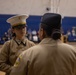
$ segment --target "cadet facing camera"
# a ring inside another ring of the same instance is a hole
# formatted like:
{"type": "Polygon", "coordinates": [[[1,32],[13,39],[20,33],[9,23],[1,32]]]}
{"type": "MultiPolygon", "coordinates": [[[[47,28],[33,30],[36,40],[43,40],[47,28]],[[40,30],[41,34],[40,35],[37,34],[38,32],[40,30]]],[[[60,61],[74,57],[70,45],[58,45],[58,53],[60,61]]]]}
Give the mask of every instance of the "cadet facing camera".
{"type": "Polygon", "coordinates": [[[17,58],[20,54],[21,53],[25,50],[35,45],[32,41],[30,41],[25,37],[26,35],[26,29],[27,25],[26,24],[26,19],[29,17],[26,15],[17,15],[12,17],[6,20],[8,21],[6,22],[10,23],[12,30],[13,35],[12,39],[4,43],[4,44],[1,49],[0,56],[0,71],[2,71],[6,73],[6,75],[9,75],[10,71],[11,71],[12,67],[14,64],[17,58]]]}

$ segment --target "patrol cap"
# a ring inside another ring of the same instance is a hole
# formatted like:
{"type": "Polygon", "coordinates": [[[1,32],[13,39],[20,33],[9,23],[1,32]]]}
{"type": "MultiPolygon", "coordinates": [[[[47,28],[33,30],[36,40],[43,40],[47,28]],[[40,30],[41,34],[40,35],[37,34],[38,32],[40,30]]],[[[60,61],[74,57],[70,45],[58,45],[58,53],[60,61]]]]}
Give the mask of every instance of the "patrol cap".
{"type": "Polygon", "coordinates": [[[28,17],[28,15],[18,15],[11,17],[7,19],[7,23],[10,23],[12,27],[20,25],[22,25],[26,24],[26,20],[28,17]]]}
{"type": "Polygon", "coordinates": [[[60,29],[61,25],[61,15],[56,13],[46,13],[42,16],[41,21],[41,23],[51,27],[53,28],[60,29]]]}

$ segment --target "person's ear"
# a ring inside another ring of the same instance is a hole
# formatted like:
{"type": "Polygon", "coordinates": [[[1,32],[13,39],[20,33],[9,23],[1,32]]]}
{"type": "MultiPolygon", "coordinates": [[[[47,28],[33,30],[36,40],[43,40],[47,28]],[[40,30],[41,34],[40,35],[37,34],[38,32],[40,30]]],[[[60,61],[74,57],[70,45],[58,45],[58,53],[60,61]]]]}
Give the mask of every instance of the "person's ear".
{"type": "Polygon", "coordinates": [[[12,33],[15,33],[16,31],[15,27],[13,30],[13,28],[11,29],[12,33]]]}
{"type": "Polygon", "coordinates": [[[45,32],[43,28],[41,30],[41,37],[44,38],[45,38],[45,32]]]}
{"type": "Polygon", "coordinates": [[[43,29],[41,27],[40,31],[41,29],[41,37],[43,37],[43,29]]]}

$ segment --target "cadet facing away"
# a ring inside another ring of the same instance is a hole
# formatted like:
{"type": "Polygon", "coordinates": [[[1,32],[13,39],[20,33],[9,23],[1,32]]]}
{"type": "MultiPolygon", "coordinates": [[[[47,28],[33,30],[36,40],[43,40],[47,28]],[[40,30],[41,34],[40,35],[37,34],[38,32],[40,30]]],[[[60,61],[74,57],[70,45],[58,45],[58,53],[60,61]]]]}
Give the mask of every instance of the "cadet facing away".
{"type": "Polygon", "coordinates": [[[76,49],[72,46],[64,43],[60,40],[61,36],[61,16],[60,14],[52,13],[47,13],[43,15],[41,21],[40,27],[39,30],[39,34],[40,38],[42,41],[37,45],[30,48],[22,53],[18,58],[10,74],[11,75],[76,75],[76,49]]]}

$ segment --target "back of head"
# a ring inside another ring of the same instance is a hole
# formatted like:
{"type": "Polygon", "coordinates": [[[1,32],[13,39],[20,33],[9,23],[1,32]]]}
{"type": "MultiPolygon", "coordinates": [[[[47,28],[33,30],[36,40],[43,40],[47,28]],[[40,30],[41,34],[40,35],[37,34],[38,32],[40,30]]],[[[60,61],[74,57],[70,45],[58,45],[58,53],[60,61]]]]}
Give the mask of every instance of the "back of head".
{"type": "Polygon", "coordinates": [[[48,36],[49,36],[55,40],[60,39],[61,35],[61,15],[56,13],[46,13],[42,16],[41,21],[41,26],[45,31],[47,35],[48,36]]]}

